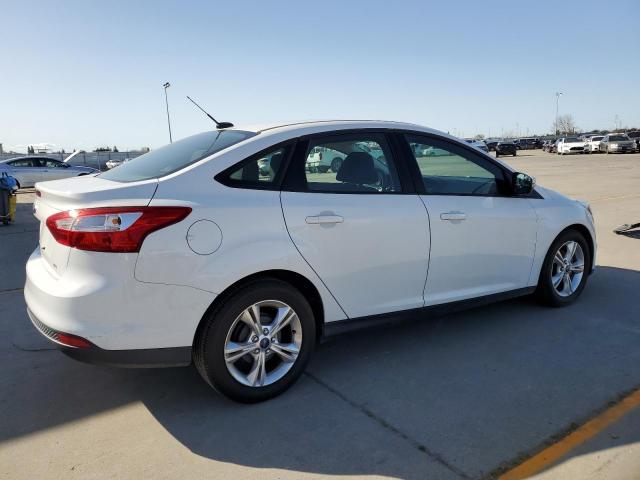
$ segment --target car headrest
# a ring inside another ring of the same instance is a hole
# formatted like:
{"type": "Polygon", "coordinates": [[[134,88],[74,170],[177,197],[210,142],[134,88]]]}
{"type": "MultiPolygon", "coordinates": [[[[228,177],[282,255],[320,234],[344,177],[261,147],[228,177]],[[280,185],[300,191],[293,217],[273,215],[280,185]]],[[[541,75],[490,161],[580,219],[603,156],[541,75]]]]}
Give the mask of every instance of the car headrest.
{"type": "Polygon", "coordinates": [[[272,156],[269,163],[269,165],[273,176],[275,176],[279,170],[281,164],[283,159],[283,153],[277,153],[273,155],[272,156]]]}
{"type": "Polygon", "coordinates": [[[375,184],[378,179],[374,166],[372,156],[365,152],[350,152],[345,158],[337,173],[336,180],[348,183],[361,184],[375,184]]]}

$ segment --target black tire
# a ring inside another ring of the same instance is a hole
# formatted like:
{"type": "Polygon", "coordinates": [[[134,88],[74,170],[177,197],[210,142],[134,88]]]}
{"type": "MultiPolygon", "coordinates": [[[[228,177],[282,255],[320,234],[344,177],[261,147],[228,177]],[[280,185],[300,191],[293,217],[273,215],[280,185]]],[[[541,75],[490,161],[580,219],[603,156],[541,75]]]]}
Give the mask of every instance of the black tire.
{"type": "Polygon", "coordinates": [[[337,157],[333,159],[331,163],[331,170],[335,173],[337,174],[341,166],[343,161],[341,158],[337,157]]]}
{"type": "Polygon", "coordinates": [[[514,152],[512,156],[515,157],[517,154],[517,152],[514,152]]]}
{"type": "Polygon", "coordinates": [[[301,292],[287,283],[277,279],[264,279],[250,282],[234,292],[206,315],[194,341],[193,356],[194,363],[200,374],[207,383],[219,392],[233,400],[244,403],[254,403],[264,401],[279,395],[293,385],[303,372],[315,347],[316,333],[314,314],[308,302],[301,292]],[[276,300],[287,304],[297,313],[302,330],[302,342],[298,356],[291,368],[282,378],[266,386],[253,387],[242,384],[233,377],[227,368],[224,357],[224,347],[228,332],[236,319],[245,309],[257,302],[266,300],[276,300]]]}
{"type": "Polygon", "coordinates": [[[585,287],[592,263],[592,253],[586,240],[582,234],[576,230],[567,230],[557,237],[549,249],[543,263],[535,295],[540,302],[548,306],[555,307],[561,307],[566,306],[574,302],[580,295],[585,287]],[[553,286],[551,277],[554,257],[556,253],[566,241],[576,241],[580,246],[584,254],[584,269],[581,281],[579,285],[571,295],[564,297],[558,294],[553,286]]]}
{"type": "Polygon", "coordinates": [[[319,172],[322,173],[326,173],[328,172],[329,168],[328,166],[319,166],[318,169],[319,172]]]}
{"type": "Polygon", "coordinates": [[[498,151],[496,150],[495,151],[495,155],[497,159],[500,155],[498,151]]]}

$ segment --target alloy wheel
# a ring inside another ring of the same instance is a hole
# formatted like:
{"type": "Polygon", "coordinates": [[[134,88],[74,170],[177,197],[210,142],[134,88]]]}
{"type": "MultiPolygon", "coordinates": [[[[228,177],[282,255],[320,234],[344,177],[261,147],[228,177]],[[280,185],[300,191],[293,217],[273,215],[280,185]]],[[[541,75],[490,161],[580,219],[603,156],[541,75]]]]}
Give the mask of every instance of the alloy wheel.
{"type": "Polygon", "coordinates": [[[267,300],[255,303],[244,310],[232,324],[227,334],[224,346],[224,358],[227,369],[236,381],[249,387],[261,387],[275,383],[289,372],[297,360],[302,344],[302,329],[300,320],[293,308],[282,302],[274,300],[267,300]]]}
{"type": "Polygon", "coordinates": [[[571,240],[566,242],[559,248],[554,257],[551,270],[551,276],[552,284],[557,294],[562,297],[567,297],[573,294],[579,287],[584,274],[585,262],[584,253],[582,248],[578,242],[571,240]]]}

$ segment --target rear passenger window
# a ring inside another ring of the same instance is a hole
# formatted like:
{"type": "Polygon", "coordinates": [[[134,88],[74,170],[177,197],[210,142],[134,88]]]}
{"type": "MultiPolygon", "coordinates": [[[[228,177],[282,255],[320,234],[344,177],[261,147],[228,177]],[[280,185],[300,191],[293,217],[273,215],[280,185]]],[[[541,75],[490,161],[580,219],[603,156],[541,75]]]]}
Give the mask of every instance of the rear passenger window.
{"type": "Polygon", "coordinates": [[[384,135],[362,133],[311,139],[305,161],[305,176],[308,191],[332,193],[392,193],[401,191],[398,175],[389,148],[386,143],[384,135]]]}
{"type": "Polygon", "coordinates": [[[225,185],[240,188],[250,188],[267,189],[276,188],[283,174],[285,160],[288,152],[288,147],[280,147],[252,157],[231,168],[218,179],[225,185]]]}

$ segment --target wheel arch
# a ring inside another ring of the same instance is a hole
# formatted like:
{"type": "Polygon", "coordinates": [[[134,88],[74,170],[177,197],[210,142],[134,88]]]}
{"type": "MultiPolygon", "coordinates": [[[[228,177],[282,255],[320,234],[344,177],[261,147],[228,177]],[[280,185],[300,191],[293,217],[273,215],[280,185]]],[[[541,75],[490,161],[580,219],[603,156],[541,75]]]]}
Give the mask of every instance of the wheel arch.
{"type": "Polygon", "coordinates": [[[219,294],[209,306],[201,318],[194,334],[192,345],[195,345],[196,340],[199,336],[205,320],[214,309],[225,301],[236,292],[248,284],[260,280],[276,279],[285,282],[302,293],[309,302],[314,315],[316,331],[316,339],[318,340],[322,338],[324,331],[324,325],[325,321],[324,308],[321,296],[315,285],[307,278],[301,274],[290,270],[273,269],[259,272],[246,276],[230,285],[219,294]]]}
{"type": "MultiPolygon", "coordinates": [[[[548,252],[548,251],[557,239],[562,235],[568,231],[573,230],[577,231],[582,234],[586,241],[589,251],[589,257],[591,260],[591,268],[588,273],[589,275],[593,272],[594,268],[595,238],[594,240],[590,230],[584,225],[579,223],[575,223],[567,226],[555,235],[549,244],[545,253],[545,258],[548,252]]],[[[539,283],[540,276],[542,273],[542,264],[540,264],[540,270],[538,273],[537,280],[539,283]]]]}

